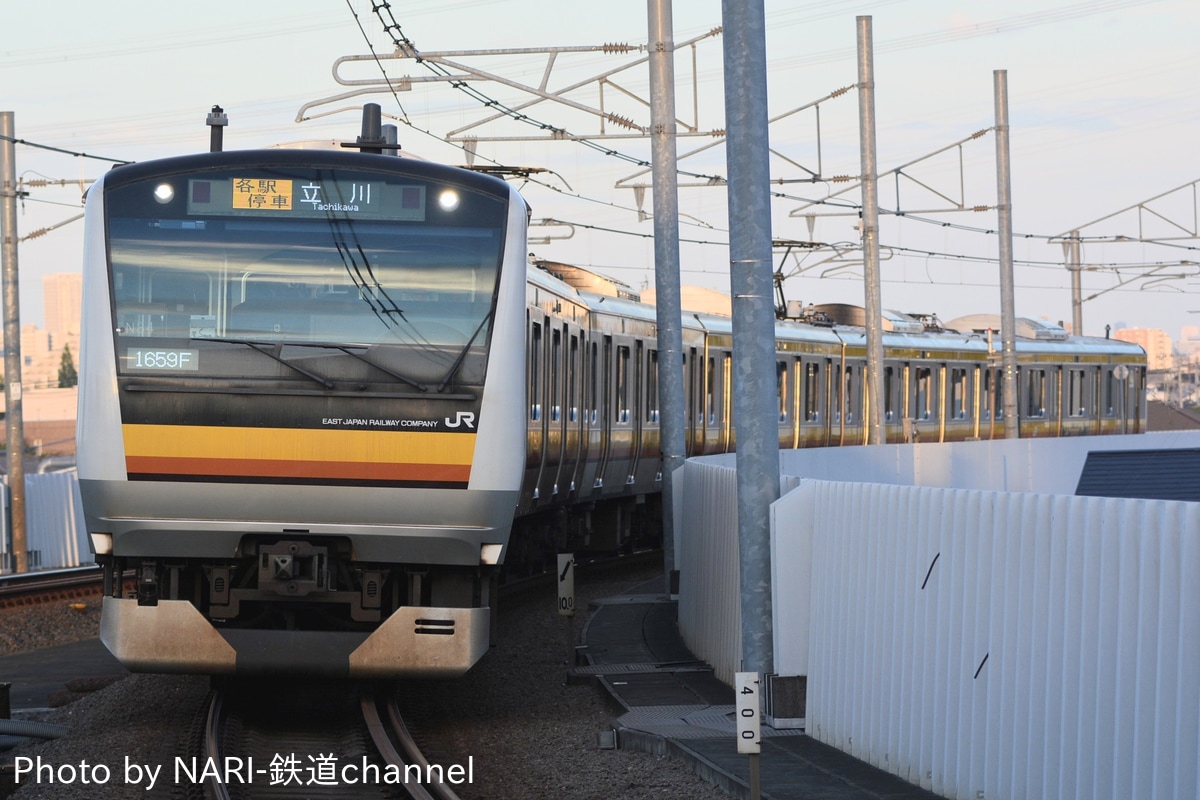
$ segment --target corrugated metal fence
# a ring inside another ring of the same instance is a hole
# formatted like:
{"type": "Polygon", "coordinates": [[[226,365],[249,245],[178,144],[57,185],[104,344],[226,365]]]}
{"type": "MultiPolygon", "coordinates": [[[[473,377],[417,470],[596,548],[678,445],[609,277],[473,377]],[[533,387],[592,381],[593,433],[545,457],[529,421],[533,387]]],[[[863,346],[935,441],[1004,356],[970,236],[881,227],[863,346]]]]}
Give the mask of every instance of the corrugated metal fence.
{"type": "MultiPolygon", "coordinates": [[[[93,562],[86,530],[76,473],[71,471],[40,474],[25,474],[26,533],[30,569],[51,569],[72,567],[89,564],[93,562]]],[[[11,572],[12,562],[9,544],[11,533],[9,523],[9,494],[7,482],[0,484],[0,499],[5,513],[0,514],[0,552],[4,572],[11,572]]]]}
{"type": "MultiPolygon", "coordinates": [[[[1200,504],[804,480],[785,479],[784,496],[773,508],[774,665],[780,675],[807,675],[807,729],[813,736],[946,797],[970,800],[1057,798],[1197,798],[1200,784],[1200,504]]],[[[729,459],[686,462],[682,483],[690,500],[681,518],[679,624],[687,643],[729,683],[740,662],[735,473],[729,459]]]]}
{"type": "Polygon", "coordinates": [[[783,674],[808,674],[808,731],[816,737],[948,798],[1194,798],[1200,795],[1200,504],[1023,494],[813,481],[781,500],[775,517],[790,523],[776,531],[775,558],[791,565],[792,580],[776,581],[776,607],[809,603],[809,622],[794,614],[776,614],[777,641],[807,636],[807,652],[777,651],[776,668],[783,674]]]}

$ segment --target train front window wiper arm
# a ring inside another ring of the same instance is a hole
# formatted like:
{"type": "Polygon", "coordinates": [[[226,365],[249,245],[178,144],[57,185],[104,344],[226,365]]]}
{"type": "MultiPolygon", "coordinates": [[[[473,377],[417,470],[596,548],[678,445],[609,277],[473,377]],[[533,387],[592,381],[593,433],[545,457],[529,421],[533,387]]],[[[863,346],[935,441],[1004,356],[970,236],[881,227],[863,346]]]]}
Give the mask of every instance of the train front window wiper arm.
{"type": "Polygon", "coordinates": [[[352,351],[356,349],[366,349],[366,345],[352,345],[333,343],[288,343],[294,346],[319,348],[337,350],[362,362],[378,370],[399,381],[415,388],[422,392],[428,392],[428,386],[413,379],[407,377],[358,353],[352,351]]]}
{"type": "Polygon", "coordinates": [[[436,391],[440,393],[444,391],[451,379],[458,370],[478,335],[490,318],[492,312],[489,310],[483,317],[475,330],[459,352],[448,370],[439,383],[436,391]]]}
{"type": "Polygon", "coordinates": [[[255,350],[326,388],[331,390],[335,388],[335,384],[330,379],[295,364],[282,357],[281,352],[285,342],[265,342],[254,340],[217,337],[206,337],[192,341],[210,341],[242,345],[255,350]]]}

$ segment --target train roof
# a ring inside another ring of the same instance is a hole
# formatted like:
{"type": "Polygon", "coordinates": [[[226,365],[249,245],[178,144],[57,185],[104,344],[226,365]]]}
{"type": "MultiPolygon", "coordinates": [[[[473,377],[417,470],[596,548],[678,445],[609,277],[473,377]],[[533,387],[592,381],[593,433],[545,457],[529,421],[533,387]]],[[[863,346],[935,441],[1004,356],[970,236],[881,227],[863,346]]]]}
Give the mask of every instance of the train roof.
{"type": "MultiPolygon", "coordinates": [[[[909,314],[886,310],[884,340],[888,348],[951,350],[985,355],[1000,349],[999,316],[986,314],[962,316],[942,325],[933,314],[909,314]],[[988,329],[994,331],[990,348],[987,335],[988,329]]],[[[543,288],[558,293],[595,313],[620,315],[641,320],[655,321],[655,305],[623,294],[604,284],[605,278],[582,268],[573,268],[576,272],[555,269],[553,274],[545,268],[563,267],[553,262],[538,262],[529,269],[530,280],[543,288]],[[598,290],[579,290],[575,284],[582,283],[598,290]],[[570,283],[563,278],[573,276],[570,283]]],[[[1140,346],[1119,340],[1071,335],[1059,326],[1040,320],[1017,318],[1016,348],[1021,352],[1061,355],[1141,357],[1145,352],[1140,346]]],[[[826,321],[820,324],[793,320],[775,321],[776,334],[779,339],[835,346],[865,347],[866,335],[861,308],[836,304],[812,307],[822,312],[815,317],[829,320],[824,311],[833,312],[836,319],[855,319],[860,325],[826,321]]],[[[718,304],[716,312],[685,309],[682,313],[683,327],[730,337],[733,333],[733,319],[723,311],[729,306],[718,304]]],[[[644,299],[652,301],[657,298],[653,292],[647,292],[644,299]]],[[[610,281],[613,286],[626,286],[616,281],[610,281]]]]}

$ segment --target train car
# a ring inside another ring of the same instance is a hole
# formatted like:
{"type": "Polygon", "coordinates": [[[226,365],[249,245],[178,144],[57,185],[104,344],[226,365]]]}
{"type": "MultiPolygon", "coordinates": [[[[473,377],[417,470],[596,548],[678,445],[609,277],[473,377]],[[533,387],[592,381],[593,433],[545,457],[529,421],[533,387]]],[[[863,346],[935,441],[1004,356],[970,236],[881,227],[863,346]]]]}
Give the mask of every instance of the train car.
{"type": "MultiPolygon", "coordinates": [[[[106,581],[100,638],[129,670],[226,674],[307,674],[355,678],[455,676],[469,669],[489,647],[498,582],[508,573],[551,568],[555,552],[617,553],[660,542],[661,453],[656,310],[627,286],[565,263],[526,262],[527,207],[518,194],[500,179],[410,158],[326,149],[273,149],[187,156],[114,168],[87,195],[77,467],[88,530],[106,581]],[[136,589],[126,597],[121,577],[132,570],[136,589]]],[[[940,325],[934,316],[887,313],[883,398],[888,441],[946,441],[1003,436],[999,358],[989,336],[999,321],[975,316],[940,325]]],[[[1145,422],[1145,355],[1136,344],[1068,336],[1055,326],[1023,320],[1018,329],[1020,435],[1051,436],[1141,431],[1145,422]]],[[[785,448],[860,444],[867,430],[866,349],[861,309],[814,307],[776,326],[779,444],[785,448]]],[[[727,452],[737,445],[732,419],[732,327],[727,308],[698,305],[682,314],[687,455],[727,452]]]]}
{"type": "MultiPolygon", "coordinates": [[[[658,366],[655,309],[628,286],[572,265],[537,260],[530,272],[526,314],[526,471],[511,546],[523,563],[539,564],[554,550],[615,552],[654,542],[661,532],[656,522],[660,509],[658,366]]],[[[888,443],[958,441],[1004,437],[1003,371],[1000,364],[998,315],[963,316],[943,325],[934,314],[884,314],[883,419],[888,443]]],[[[1115,340],[1070,336],[1060,326],[1019,317],[1016,334],[1019,435],[1025,437],[1136,433],[1145,430],[1146,356],[1140,346],[1115,340]]],[[[832,304],[808,308],[776,324],[776,383],[780,448],[858,445],[866,442],[868,411],[866,333],[862,308],[832,304]]],[[[686,291],[682,327],[687,456],[732,452],[737,442],[733,421],[733,335],[728,296],[686,291]]]]}
{"type": "Polygon", "coordinates": [[[203,154],[116,167],[93,186],[87,198],[78,470],[88,531],[111,584],[103,603],[101,639],[129,669],[213,673],[294,671],[357,677],[460,674],[489,646],[491,595],[518,500],[525,439],[523,398],[527,207],[517,192],[497,178],[408,158],[345,151],[275,149],[203,154]],[[136,594],[121,597],[119,577],[126,568],[136,573],[136,594]]]}

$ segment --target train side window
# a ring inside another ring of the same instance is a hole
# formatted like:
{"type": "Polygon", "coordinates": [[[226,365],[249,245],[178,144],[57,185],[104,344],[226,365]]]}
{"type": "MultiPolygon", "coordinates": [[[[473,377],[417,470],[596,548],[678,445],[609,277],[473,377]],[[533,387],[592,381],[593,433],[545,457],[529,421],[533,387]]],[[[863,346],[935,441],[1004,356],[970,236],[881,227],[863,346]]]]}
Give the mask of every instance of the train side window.
{"type": "Polygon", "coordinates": [[[659,402],[659,377],[658,350],[649,350],[647,356],[646,397],[646,422],[658,422],[660,413],[659,402]]]}
{"type": "Polygon", "coordinates": [[[810,362],[804,364],[804,380],[803,384],[804,402],[804,420],[808,422],[816,422],[820,419],[819,398],[819,389],[820,369],[818,363],[810,362]]]}
{"type": "Polygon", "coordinates": [[[1067,371],[1066,400],[1066,412],[1069,417],[1081,417],[1086,414],[1085,391],[1085,370],[1072,369],[1067,371]]]}
{"type": "Polygon", "coordinates": [[[781,361],[776,364],[776,382],[779,413],[778,416],[780,422],[786,422],[788,418],[788,368],[787,362],[781,361]]]}
{"type": "Polygon", "coordinates": [[[1114,416],[1114,399],[1116,396],[1116,381],[1113,373],[1111,369],[1105,369],[1103,379],[1103,398],[1102,403],[1104,411],[1104,416],[1109,417],[1114,416]]]}
{"type": "Polygon", "coordinates": [[[617,348],[617,357],[615,369],[616,389],[616,400],[614,421],[621,423],[627,423],[630,419],[629,402],[628,398],[629,392],[629,367],[630,347],[620,344],[617,348]]]}
{"type": "Polygon", "coordinates": [[[529,351],[528,355],[529,375],[528,389],[529,393],[529,418],[534,421],[541,420],[542,380],[542,325],[537,322],[532,322],[530,328],[529,351]]]}
{"type": "Polygon", "coordinates": [[[560,421],[562,416],[560,379],[561,375],[562,343],[560,330],[553,330],[551,338],[551,351],[549,369],[549,386],[550,390],[549,405],[549,412],[551,421],[560,421]]]}
{"type": "Polygon", "coordinates": [[[609,411],[611,400],[613,366],[613,345],[611,336],[604,336],[604,347],[603,362],[600,369],[603,375],[603,384],[599,399],[599,418],[605,420],[606,425],[609,418],[609,411]]]}
{"type": "Polygon", "coordinates": [[[1026,373],[1027,395],[1027,405],[1026,418],[1041,418],[1046,416],[1046,378],[1044,369],[1029,369],[1026,373]]]}

